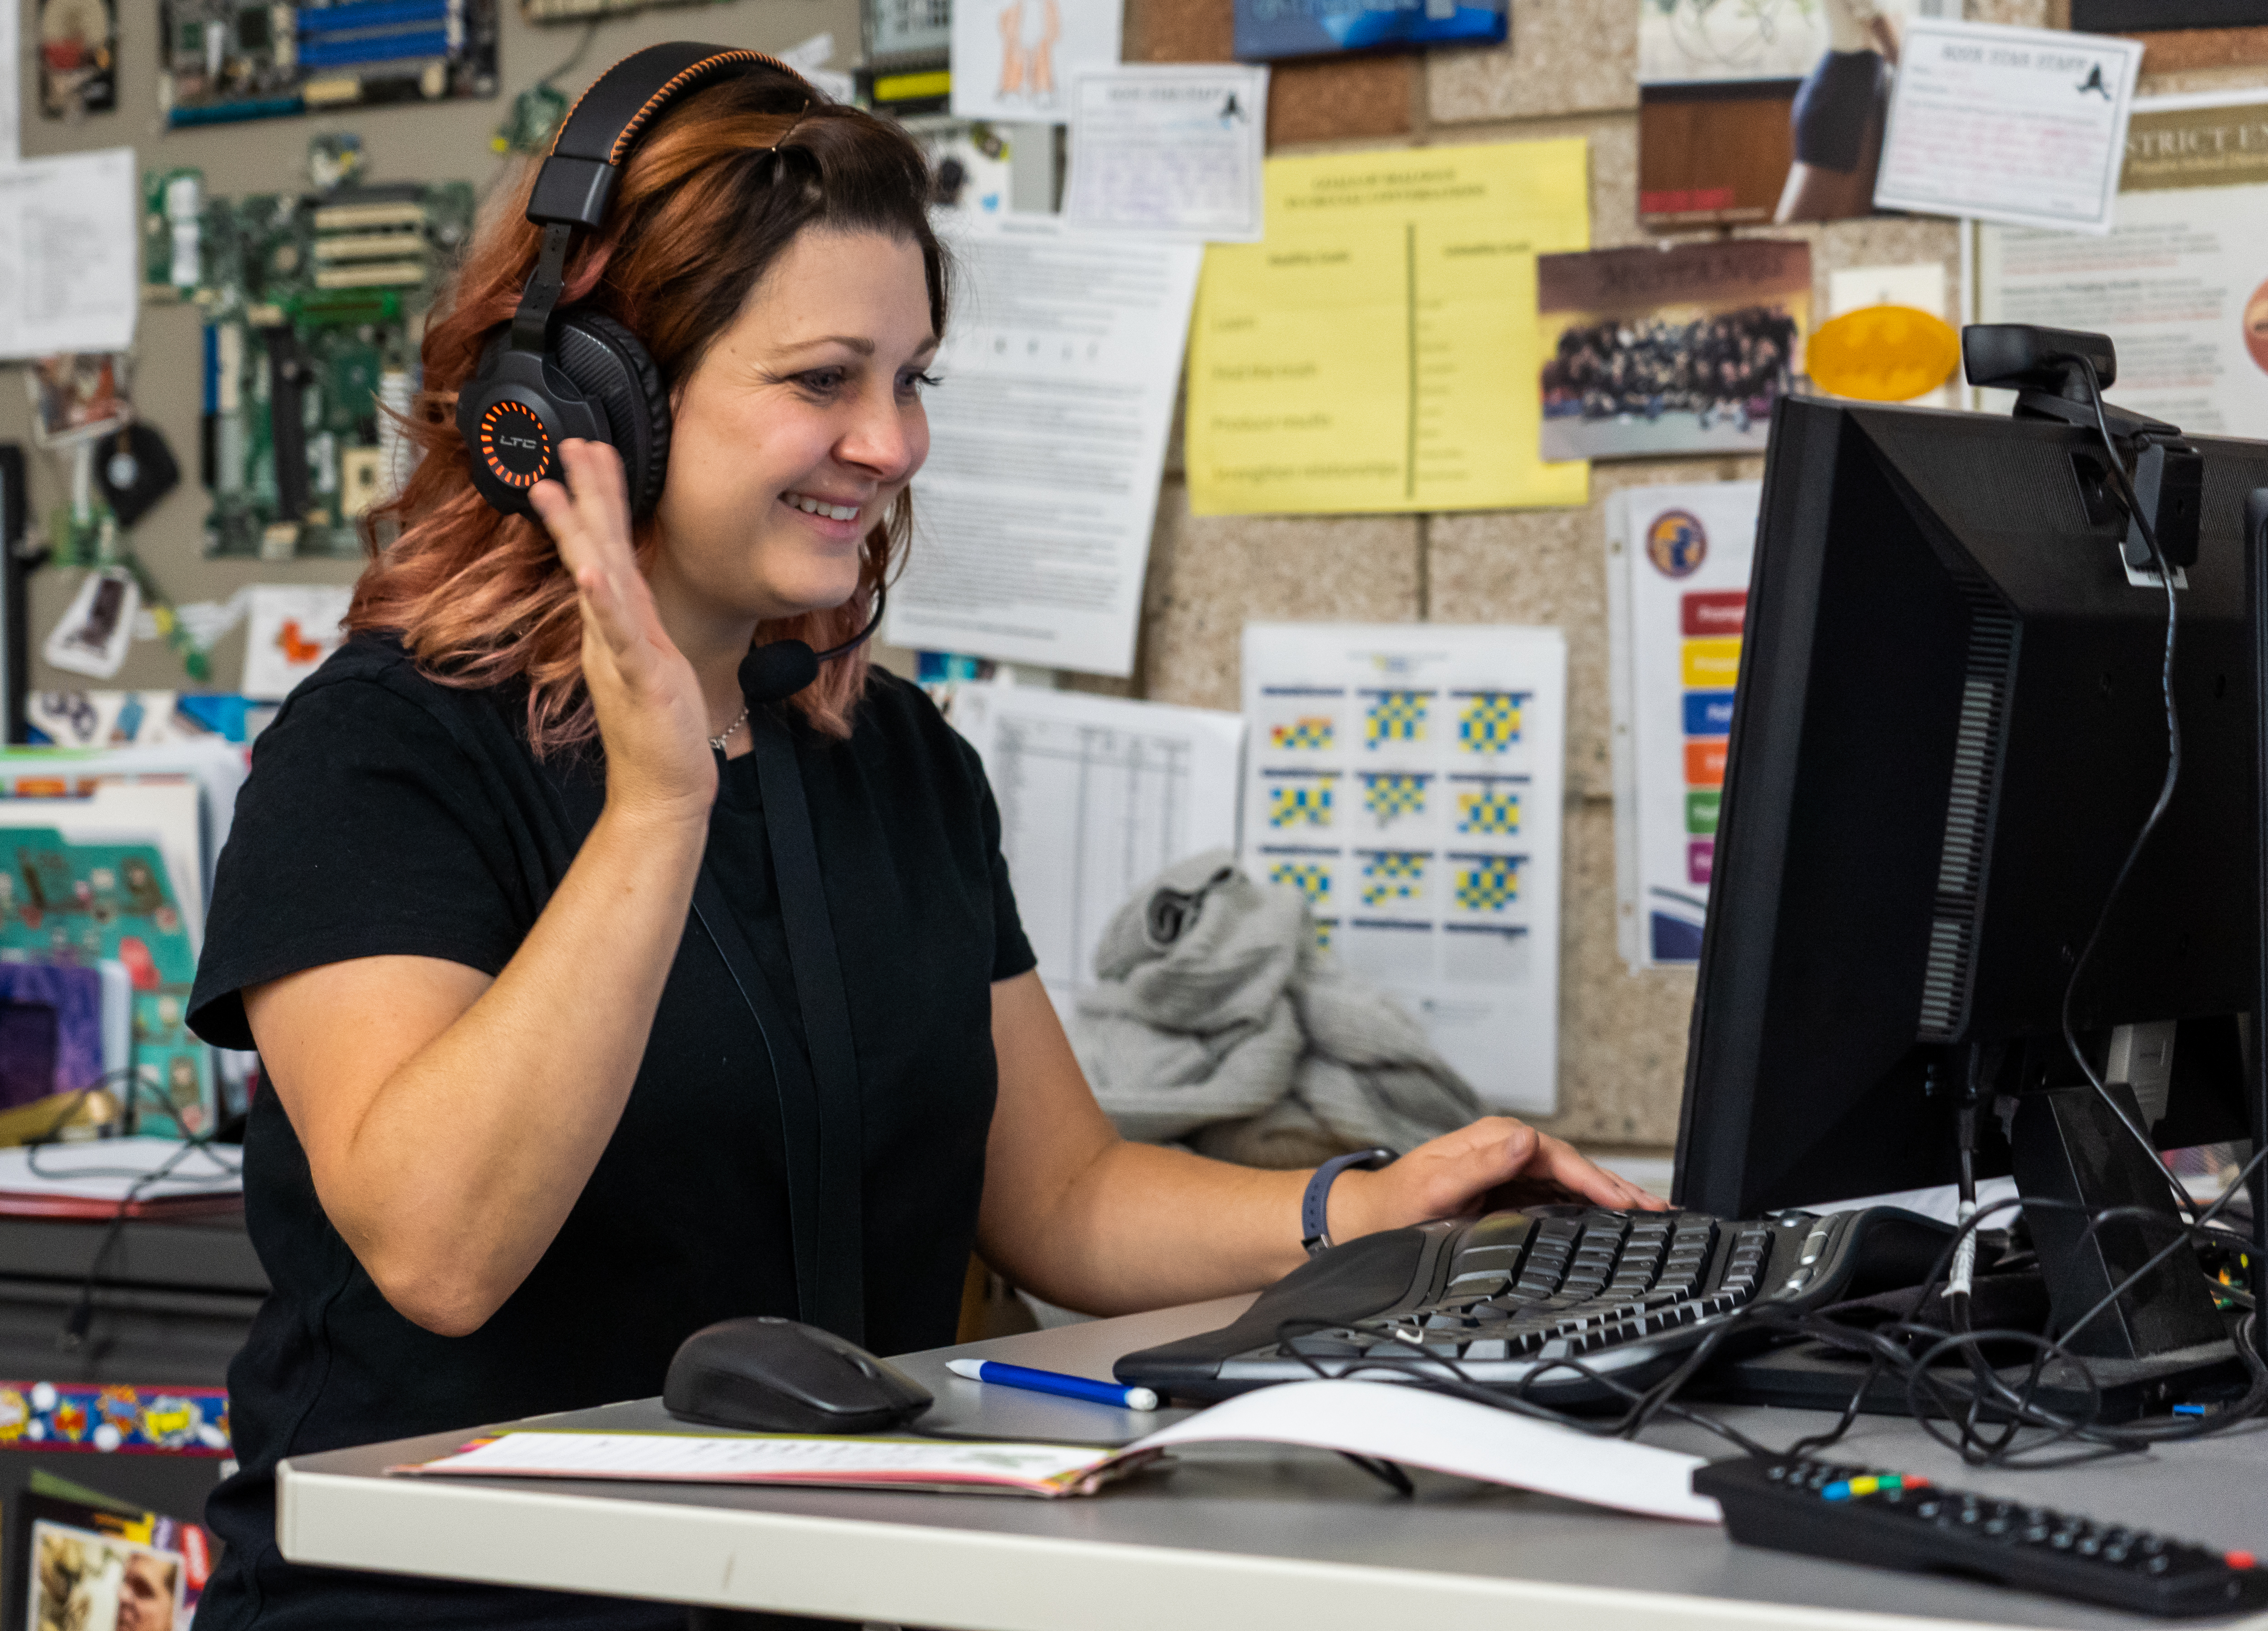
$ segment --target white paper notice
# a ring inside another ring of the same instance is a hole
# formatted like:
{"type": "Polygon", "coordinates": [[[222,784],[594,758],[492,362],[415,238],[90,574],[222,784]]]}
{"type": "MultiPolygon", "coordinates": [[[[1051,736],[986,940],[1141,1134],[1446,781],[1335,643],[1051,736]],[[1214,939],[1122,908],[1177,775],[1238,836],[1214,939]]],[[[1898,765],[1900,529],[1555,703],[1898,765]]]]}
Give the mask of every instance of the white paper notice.
{"type": "Polygon", "coordinates": [[[14,166],[20,154],[19,51],[20,28],[19,8],[13,4],[0,6],[0,61],[8,64],[8,71],[0,74],[0,166],[14,166]]]}
{"type": "Polygon", "coordinates": [[[1104,926],[1140,884],[1171,863],[1209,849],[1234,847],[1244,720],[1241,715],[1027,687],[964,685],[954,697],[953,721],[978,750],[1000,809],[1004,852],[1042,978],[1061,1008],[1094,983],[1094,949],[1104,926]]]}
{"type": "Polygon", "coordinates": [[[1153,235],[1211,241],[1258,241],[1263,232],[1263,170],[1268,70],[1265,67],[1144,65],[1081,73],[1073,83],[1069,174],[1064,207],[1065,218],[1082,227],[1138,229],[1153,235]]]}
{"type": "Polygon", "coordinates": [[[1251,733],[1242,815],[1244,868],[1255,877],[1300,889],[1327,942],[1349,970],[1395,993],[1424,1024],[1432,1044],[1489,1103],[1545,1114],[1555,1110],[1566,646],[1560,630],[1503,626],[1247,624],[1243,640],[1243,698],[1251,733]]]}
{"type": "Polygon", "coordinates": [[[139,307],[138,221],[134,150],[120,147],[0,165],[0,358],[26,358],[67,352],[114,352],[130,347],[139,307]]]}
{"type": "Polygon", "coordinates": [[[1120,55],[1122,0],[960,0],[952,7],[950,109],[955,118],[1064,123],[1068,115],[1068,89],[1080,71],[1117,64],[1120,55]]]}
{"type": "Polygon", "coordinates": [[[351,601],[352,586],[310,585],[257,585],[251,589],[242,694],[259,700],[279,701],[321,663],[345,638],[340,625],[351,601]]]}
{"type": "Polygon", "coordinates": [[[1917,18],[1909,23],[1896,77],[1874,203],[1880,208],[2097,232],[2110,231],[2134,84],[2144,48],[2139,42],[2118,38],[1917,18]]]}
{"type": "Polygon", "coordinates": [[[2197,433],[2254,437],[2268,434],[2268,156],[2259,135],[2268,125],[2268,96],[2257,90],[2242,96],[2157,98],[2137,103],[2130,130],[2117,228],[2107,239],[1991,225],[1980,232],[1977,265],[1978,321],[2034,324],[2105,333],[2116,345],[2118,366],[2110,401],[2197,433]]]}
{"type": "Polygon", "coordinates": [[[1143,578],[1202,247],[1079,234],[1053,217],[1012,215],[995,218],[942,216],[968,291],[937,364],[944,382],[928,396],[932,450],[914,484],[916,536],[905,574],[891,595],[886,637],[895,645],[1120,676],[1131,673],[1143,578]]]}
{"type": "Polygon", "coordinates": [[[1757,482],[1636,487],[1609,494],[1606,514],[1617,852],[1618,945],[1632,969],[1697,963],[1710,885],[1761,487],[1757,482]]]}

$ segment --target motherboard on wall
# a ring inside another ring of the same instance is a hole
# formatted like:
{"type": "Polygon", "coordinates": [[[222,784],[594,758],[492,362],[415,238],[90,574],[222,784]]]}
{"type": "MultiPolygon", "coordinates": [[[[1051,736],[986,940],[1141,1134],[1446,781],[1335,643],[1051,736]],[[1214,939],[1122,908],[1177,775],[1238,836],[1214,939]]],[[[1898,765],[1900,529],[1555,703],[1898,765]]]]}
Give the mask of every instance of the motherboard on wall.
{"type": "Polygon", "coordinates": [[[358,555],[357,518],[395,491],[413,456],[385,409],[406,416],[416,387],[424,314],[473,226],[474,193],[466,182],[344,188],[327,194],[206,198],[201,172],[176,168],[145,178],[144,279],[147,298],[193,299],[204,308],[202,406],[198,465],[210,500],[205,531],[208,554],[268,557],[358,555]]]}
{"type": "Polygon", "coordinates": [[[491,96],[497,92],[497,0],[339,0],[335,4],[264,4],[255,0],[162,0],[161,106],[170,124],[179,126],[326,111],[358,105],[491,96]]]}

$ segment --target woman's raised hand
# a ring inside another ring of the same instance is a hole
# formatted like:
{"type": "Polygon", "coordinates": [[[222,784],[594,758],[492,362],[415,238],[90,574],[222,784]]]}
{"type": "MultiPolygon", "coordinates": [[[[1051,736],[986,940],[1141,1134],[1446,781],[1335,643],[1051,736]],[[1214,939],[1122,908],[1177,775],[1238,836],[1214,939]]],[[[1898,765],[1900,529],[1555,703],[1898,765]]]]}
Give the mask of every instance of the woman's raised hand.
{"type": "Polygon", "coordinates": [[[665,630],[633,553],[630,510],[622,462],[616,450],[606,443],[568,439],[559,447],[567,483],[546,479],[530,491],[530,503],[549,532],[577,585],[582,627],[582,667],[606,751],[608,805],[627,811],[700,820],[704,825],[718,785],[707,706],[695,671],[665,630]]]}

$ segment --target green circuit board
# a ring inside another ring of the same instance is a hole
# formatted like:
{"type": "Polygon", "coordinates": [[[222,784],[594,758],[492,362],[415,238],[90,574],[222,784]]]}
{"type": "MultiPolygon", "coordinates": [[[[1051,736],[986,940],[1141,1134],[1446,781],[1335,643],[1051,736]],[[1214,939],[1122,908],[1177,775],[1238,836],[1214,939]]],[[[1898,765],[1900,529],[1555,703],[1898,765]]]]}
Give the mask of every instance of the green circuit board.
{"type": "Polygon", "coordinates": [[[192,299],[205,310],[200,470],[210,499],[206,530],[207,554],[267,558],[358,555],[357,518],[391,492],[409,458],[380,403],[406,415],[416,386],[424,316],[472,230],[475,201],[468,182],[350,188],[327,194],[206,197],[195,170],[153,172],[145,179],[144,289],[154,299],[192,299]]]}

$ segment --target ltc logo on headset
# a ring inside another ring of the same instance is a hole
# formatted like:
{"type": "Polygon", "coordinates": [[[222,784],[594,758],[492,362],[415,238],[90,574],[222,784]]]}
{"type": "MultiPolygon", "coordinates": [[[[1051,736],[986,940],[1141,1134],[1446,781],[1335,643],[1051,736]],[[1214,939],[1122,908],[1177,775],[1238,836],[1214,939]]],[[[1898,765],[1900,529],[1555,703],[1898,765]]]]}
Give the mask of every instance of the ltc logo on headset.
{"type": "Polygon", "coordinates": [[[537,414],[521,403],[507,400],[492,404],[482,417],[479,428],[480,452],[492,476],[519,490],[531,487],[546,475],[551,461],[549,437],[537,414]]]}

